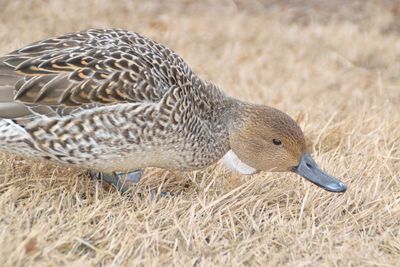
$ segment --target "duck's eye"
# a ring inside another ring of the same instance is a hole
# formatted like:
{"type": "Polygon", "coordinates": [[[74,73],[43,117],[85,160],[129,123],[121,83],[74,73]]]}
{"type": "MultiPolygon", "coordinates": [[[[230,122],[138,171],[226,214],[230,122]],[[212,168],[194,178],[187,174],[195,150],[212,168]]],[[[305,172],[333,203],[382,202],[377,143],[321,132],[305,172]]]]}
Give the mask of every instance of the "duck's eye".
{"type": "Polygon", "coordinates": [[[278,145],[276,146],[282,145],[282,141],[278,139],[273,139],[272,141],[274,145],[278,145]]]}

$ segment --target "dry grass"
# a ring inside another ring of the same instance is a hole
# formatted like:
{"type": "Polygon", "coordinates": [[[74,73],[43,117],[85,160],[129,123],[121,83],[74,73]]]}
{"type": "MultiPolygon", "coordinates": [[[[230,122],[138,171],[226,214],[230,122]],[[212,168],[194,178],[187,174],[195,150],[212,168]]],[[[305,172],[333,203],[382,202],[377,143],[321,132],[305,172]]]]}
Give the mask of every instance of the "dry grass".
{"type": "Polygon", "coordinates": [[[339,0],[333,3],[328,1],[288,1],[283,4],[279,1],[172,1],[160,3],[153,1],[143,3],[127,1],[4,1],[0,3],[0,50],[2,54],[41,38],[92,27],[118,27],[140,32],[165,44],[177,51],[200,75],[221,85],[229,94],[246,100],[275,106],[298,118],[310,141],[310,147],[319,163],[329,172],[343,179],[350,187],[344,195],[328,193],[292,174],[275,174],[265,173],[250,177],[233,176],[216,166],[194,173],[173,173],[161,170],[150,170],[131,196],[122,196],[115,192],[109,193],[98,187],[80,171],[41,163],[29,162],[1,154],[0,197],[0,266],[33,266],[144,265],[149,266],[170,264],[189,266],[229,265],[350,266],[400,266],[400,49],[399,22],[400,4],[394,1],[363,1],[351,2],[339,0]],[[148,191],[153,189],[180,192],[177,197],[156,199],[150,197],[148,191]]]}

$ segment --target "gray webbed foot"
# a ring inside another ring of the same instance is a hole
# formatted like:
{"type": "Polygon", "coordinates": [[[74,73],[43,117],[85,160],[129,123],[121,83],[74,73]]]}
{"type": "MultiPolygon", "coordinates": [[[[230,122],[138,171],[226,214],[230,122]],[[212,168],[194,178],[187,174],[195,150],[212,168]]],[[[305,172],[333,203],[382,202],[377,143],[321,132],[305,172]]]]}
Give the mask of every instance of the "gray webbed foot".
{"type": "Polygon", "coordinates": [[[111,185],[116,186],[117,190],[123,193],[129,190],[130,187],[134,184],[139,182],[141,177],[143,174],[143,170],[134,170],[136,171],[126,172],[128,173],[118,172],[109,173],[99,172],[90,172],[90,176],[95,180],[100,180],[101,182],[105,181],[111,185]]]}
{"type": "Polygon", "coordinates": [[[154,200],[160,198],[164,198],[175,197],[176,195],[175,193],[167,192],[159,192],[159,193],[155,191],[151,191],[153,192],[150,192],[150,198],[154,200]]]}

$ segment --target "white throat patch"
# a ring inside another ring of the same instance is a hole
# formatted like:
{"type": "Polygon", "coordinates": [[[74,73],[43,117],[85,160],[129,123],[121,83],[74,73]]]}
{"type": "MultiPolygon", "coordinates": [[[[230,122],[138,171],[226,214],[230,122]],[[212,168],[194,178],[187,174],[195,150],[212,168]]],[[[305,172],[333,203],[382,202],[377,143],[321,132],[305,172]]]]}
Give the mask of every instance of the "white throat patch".
{"type": "Polygon", "coordinates": [[[235,153],[231,150],[230,150],[224,155],[223,160],[223,162],[225,166],[231,170],[237,171],[241,173],[241,174],[248,175],[254,174],[257,170],[249,166],[240,160],[235,153]]]}

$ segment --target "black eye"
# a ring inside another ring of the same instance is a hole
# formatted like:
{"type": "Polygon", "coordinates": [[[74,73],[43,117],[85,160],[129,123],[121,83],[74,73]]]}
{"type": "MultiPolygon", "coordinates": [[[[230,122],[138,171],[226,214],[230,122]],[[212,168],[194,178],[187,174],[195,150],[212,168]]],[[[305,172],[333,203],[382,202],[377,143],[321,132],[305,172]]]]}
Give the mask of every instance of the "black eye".
{"type": "Polygon", "coordinates": [[[273,144],[278,146],[282,144],[282,141],[278,139],[274,139],[272,140],[273,144]]]}

